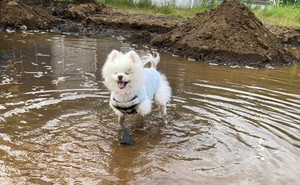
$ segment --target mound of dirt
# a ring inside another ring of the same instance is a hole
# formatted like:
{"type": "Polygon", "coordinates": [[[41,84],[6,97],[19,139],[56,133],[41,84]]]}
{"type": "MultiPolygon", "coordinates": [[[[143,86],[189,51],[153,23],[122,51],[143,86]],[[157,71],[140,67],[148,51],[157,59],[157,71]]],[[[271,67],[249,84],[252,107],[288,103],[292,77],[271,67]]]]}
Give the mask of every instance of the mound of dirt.
{"type": "Polygon", "coordinates": [[[284,44],[296,46],[300,46],[300,27],[297,27],[293,26],[287,27],[279,25],[275,25],[265,24],[266,28],[272,33],[284,44]]]}
{"type": "Polygon", "coordinates": [[[0,3],[0,23],[1,27],[5,28],[9,27],[14,28],[19,28],[23,25],[26,25],[28,29],[47,29],[49,28],[51,24],[55,22],[55,19],[50,16],[40,9],[32,8],[22,2],[18,0],[1,0],[0,3]]]}
{"type": "Polygon", "coordinates": [[[66,17],[70,19],[77,20],[82,21],[80,20],[84,20],[89,16],[98,13],[103,9],[105,8],[105,5],[98,3],[87,3],[83,4],[70,4],[67,9],[65,13],[66,17]]]}
{"type": "Polygon", "coordinates": [[[271,65],[273,66],[280,65],[288,65],[297,60],[297,59],[284,48],[278,40],[255,16],[246,6],[234,0],[231,0],[223,3],[215,9],[197,15],[193,18],[189,20],[184,24],[165,34],[154,37],[151,41],[151,45],[157,47],[166,49],[174,54],[191,58],[202,61],[206,61],[220,64],[258,67],[260,68],[271,65]]]}

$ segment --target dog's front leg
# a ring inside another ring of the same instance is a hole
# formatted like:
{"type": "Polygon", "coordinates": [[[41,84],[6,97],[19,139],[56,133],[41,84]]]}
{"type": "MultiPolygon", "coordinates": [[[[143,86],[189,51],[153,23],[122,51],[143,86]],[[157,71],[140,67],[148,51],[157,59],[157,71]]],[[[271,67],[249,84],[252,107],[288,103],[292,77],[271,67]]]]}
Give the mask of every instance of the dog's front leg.
{"type": "Polygon", "coordinates": [[[120,144],[127,145],[131,145],[132,143],[132,142],[129,130],[125,129],[124,124],[125,114],[119,114],[118,121],[120,125],[121,129],[120,144]]]}
{"type": "Polygon", "coordinates": [[[148,100],[146,100],[140,104],[137,108],[138,117],[139,121],[139,126],[140,128],[143,127],[144,117],[148,114],[150,113],[151,109],[151,101],[147,99],[148,100]]]}
{"type": "Polygon", "coordinates": [[[138,114],[138,126],[139,128],[143,128],[144,124],[144,117],[140,114],[138,114]]]}
{"type": "Polygon", "coordinates": [[[125,114],[119,114],[118,117],[118,122],[120,126],[122,131],[124,130],[124,124],[125,114]]]}

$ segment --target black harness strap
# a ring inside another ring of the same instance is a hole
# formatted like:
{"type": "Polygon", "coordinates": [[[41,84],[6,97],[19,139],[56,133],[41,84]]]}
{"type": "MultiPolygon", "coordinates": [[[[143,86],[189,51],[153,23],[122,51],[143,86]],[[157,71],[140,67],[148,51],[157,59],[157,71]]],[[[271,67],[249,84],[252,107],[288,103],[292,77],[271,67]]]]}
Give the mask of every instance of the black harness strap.
{"type": "Polygon", "coordinates": [[[137,113],[136,110],[136,106],[138,105],[139,101],[138,97],[136,94],[132,99],[128,101],[123,103],[118,101],[114,98],[113,98],[111,102],[112,106],[125,114],[132,114],[137,113]]]}

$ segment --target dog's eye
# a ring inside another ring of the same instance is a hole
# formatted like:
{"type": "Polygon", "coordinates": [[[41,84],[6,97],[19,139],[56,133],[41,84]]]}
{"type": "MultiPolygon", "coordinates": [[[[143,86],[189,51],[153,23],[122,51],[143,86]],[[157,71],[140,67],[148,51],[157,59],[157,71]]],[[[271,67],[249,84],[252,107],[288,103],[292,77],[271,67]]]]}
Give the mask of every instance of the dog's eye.
{"type": "Polygon", "coordinates": [[[131,74],[129,72],[125,72],[126,76],[127,75],[131,74]]]}

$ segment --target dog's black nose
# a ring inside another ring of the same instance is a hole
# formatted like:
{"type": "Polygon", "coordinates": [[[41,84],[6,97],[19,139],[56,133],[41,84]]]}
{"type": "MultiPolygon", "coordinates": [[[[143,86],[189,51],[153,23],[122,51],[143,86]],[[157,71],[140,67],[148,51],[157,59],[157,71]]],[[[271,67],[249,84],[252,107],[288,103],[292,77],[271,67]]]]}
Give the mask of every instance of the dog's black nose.
{"type": "Polygon", "coordinates": [[[120,80],[122,80],[123,76],[121,75],[119,75],[118,78],[120,80]]]}

